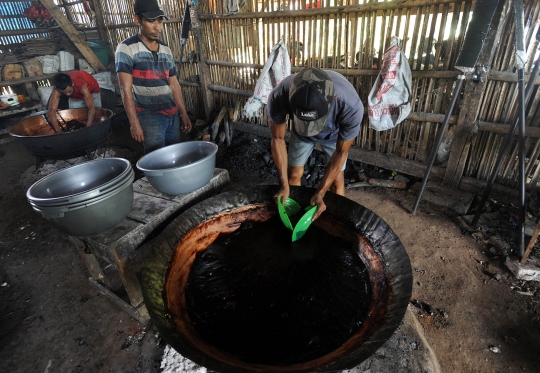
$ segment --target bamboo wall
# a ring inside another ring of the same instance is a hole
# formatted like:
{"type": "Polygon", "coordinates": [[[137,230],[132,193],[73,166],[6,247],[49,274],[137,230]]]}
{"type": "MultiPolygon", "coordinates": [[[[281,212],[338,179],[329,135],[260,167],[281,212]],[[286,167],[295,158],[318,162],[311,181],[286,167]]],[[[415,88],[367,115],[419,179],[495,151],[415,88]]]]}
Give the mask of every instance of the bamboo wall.
{"type": "MultiPolygon", "coordinates": [[[[518,98],[517,83],[504,81],[492,80],[488,83],[480,105],[479,121],[494,123],[512,124],[516,117],[518,98]]],[[[470,158],[464,175],[482,179],[488,179],[491,173],[503,142],[507,135],[482,129],[475,138],[471,147],[470,158]]],[[[515,33],[512,10],[509,10],[501,31],[504,36],[496,50],[491,69],[498,71],[514,72],[515,56],[515,33]]],[[[539,25],[540,3],[536,1],[527,1],[525,9],[525,20],[529,22],[526,26],[525,44],[528,55],[528,61],[527,72],[530,72],[533,63],[537,55],[538,42],[535,38],[539,25]]],[[[509,152],[504,159],[496,182],[513,187],[518,187],[518,144],[515,140],[509,152]]],[[[531,134],[526,141],[526,174],[532,178],[528,185],[536,185],[540,175],[540,171],[538,159],[540,155],[540,144],[537,140],[538,134],[531,134]]],[[[540,113],[539,109],[540,95],[540,90],[536,89],[531,97],[530,104],[526,111],[527,118],[526,127],[540,127],[540,113]]]]}
{"type": "MultiPolygon", "coordinates": [[[[355,86],[361,99],[365,103],[379,71],[383,54],[393,34],[400,37],[413,74],[413,92],[417,93],[412,104],[412,113],[407,120],[392,130],[379,132],[369,129],[366,115],[352,153],[358,159],[422,177],[425,162],[433,150],[433,144],[447,110],[457,74],[453,67],[461,47],[474,4],[472,0],[456,1],[364,1],[324,0],[312,2],[300,1],[247,0],[242,13],[224,16],[222,0],[210,0],[199,5],[200,18],[208,39],[208,59],[211,65],[212,84],[222,87],[251,91],[272,46],[282,38],[287,42],[294,73],[304,66],[316,66],[339,71],[355,86]],[[384,154],[384,162],[376,154],[384,154]]],[[[517,101],[515,63],[513,10],[511,1],[507,1],[501,15],[499,33],[494,43],[493,58],[486,63],[488,75],[485,87],[473,90],[479,107],[470,106],[472,88],[463,88],[451,118],[450,133],[457,133],[455,126],[470,128],[469,132],[474,132],[469,144],[458,144],[453,148],[449,163],[439,166],[433,173],[451,186],[459,187],[463,179],[468,179],[468,185],[482,186],[470,179],[488,180],[508,127],[515,118],[517,101]],[[480,111],[475,125],[459,121],[461,109],[480,111]]],[[[536,53],[536,35],[539,25],[539,1],[525,0],[526,40],[529,62],[526,72],[530,72],[536,53]]],[[[497,182],[513,188],[517,187],[517,140],[504,161],[497,182]]],[[[540,148],[535,135],[527,137],[527,172],[531,179],[529,185],[536,185],[540,176],[539,162],[540,148]]],[[[527,125],[533,127],[540,126],[540,114],[537,110],[540,92],[536,87],[532,104],[527,109],[527,125]]],[[[232,106],[236,100],[245,100],[244,96],[221,92],[215,96],[216,106],[232,106]]],[[[265,126],[267,119],[263,118],[257,122],[265,126]]]]}

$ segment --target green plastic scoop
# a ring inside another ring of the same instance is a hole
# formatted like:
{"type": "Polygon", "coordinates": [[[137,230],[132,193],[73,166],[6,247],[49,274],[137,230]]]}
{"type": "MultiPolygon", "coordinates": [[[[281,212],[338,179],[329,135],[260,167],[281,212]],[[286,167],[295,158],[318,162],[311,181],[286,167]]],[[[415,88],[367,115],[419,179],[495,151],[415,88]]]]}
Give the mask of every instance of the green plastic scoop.
{"type": "Polygon", "coordinates": [[[282,201],[281,197],[278,197],[278,211],[281,219],[283,223],[288,229],[292,231],[292,243],[303,237],[305,233],[311,224],[314,213],[316,212],[317,206],[309,206],[304,210],[306,211],[294,227],[289,217],[297,214],[301,210],[301,206],[297,202],[291,198],[287,198],[284,205],[282,201]]]}
{"type": "Polygon", "coordinates": [[[295,215],[299,211],[301,210],[301,206],[297,202],[291,198],[287,198],[284,205],[282,202],[282,198],[278,196],[278,211],[281,219],[283,223],[289,230],[293,231],[294,229],[290,220],[289,216],[295,215]]]}
{"type": "Polygon", "coordinates": [[[311,225],[313,216],[317,210],[317,206],[308,206],[306,209],[307,212],[302,216],[294,228],[292,235],[292,243],[302,238],[309,227],[311,225]]]}

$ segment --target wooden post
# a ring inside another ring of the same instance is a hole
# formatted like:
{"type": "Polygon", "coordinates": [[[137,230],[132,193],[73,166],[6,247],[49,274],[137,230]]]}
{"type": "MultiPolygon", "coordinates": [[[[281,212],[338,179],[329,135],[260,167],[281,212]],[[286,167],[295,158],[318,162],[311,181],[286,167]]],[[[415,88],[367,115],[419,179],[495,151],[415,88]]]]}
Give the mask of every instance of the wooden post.
{"type": "MultiPolygon", "coordinates": [[[[466,79],[464,93],[460,109],[456,131],[450,154],[446,173],[443,182],[444,185],[449,187],[458,188],[465,168],[474,135],[473,130],[476,123],[482,99],[486,89],[487,78],[489,69],[487,69],[483,82],[473,82],[470,76],[466,79]]],[[[495,50],[499,43],[503,26],[506,15],[502,14],[505,2],[499,2],[497,11],[495,15],[489,32],[484,43],[481,54],[477,62],[477,66],[490,66],[492,61],[495,50]]]]}
{"type": "Polygon", "coordinates": [[[204,46],[204,39],[196,7],[190,0],[190,12],[191,24],[196,47],[196,51],[199,57],[198,59],[199,75],[201,86],[201,91],[202,95],[206,122],[210,121],[213,110],[214,109],[213,104],[214,100],[212,91],[208,87],[208,81],[210,78],[210,71],[208,65],[206,64],[207,56],[204,46]]]}
{"type": "Polygon", "coordinates": [[[93,10],[95,14],[95,20],[97,27],[98,34],[100,39],[104,41],[108,40],[108,36],[106,30],[103,14],[100,3],[98,0],[92,0],[93,6],[93,10]]]}
{"type": "Polygon", "coordinates": [[[102,71],[106,70],[101,62],[79,33],[52,0],[39,0],[46,7],[58,24],[82,54],[94,70],[98,71],[102,71]]]}

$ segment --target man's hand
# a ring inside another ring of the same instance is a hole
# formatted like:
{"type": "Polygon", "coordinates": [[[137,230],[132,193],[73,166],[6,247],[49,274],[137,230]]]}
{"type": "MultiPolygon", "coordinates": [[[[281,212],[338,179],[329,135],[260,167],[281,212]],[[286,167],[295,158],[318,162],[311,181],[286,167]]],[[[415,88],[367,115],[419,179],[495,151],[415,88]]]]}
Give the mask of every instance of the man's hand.
{"type": "Polygon", "coordinates": [[[131,124],[130,129],[131,135],[133,139],[140,143],[142,143],[144,140],[144,132],[139,122],[131,124]]]}
{"type": "Polygon", "coordinates": [[[185,133],[189,133],[190,132],[192,128],[192,124],[187,114],[188,113],[181,115],[180,119],[182,122],[181,130],[185,133]]]}
{"type": "Polygon", "coordinates": [[[326,206],[323,200],[323,196],[325,196],[319,193],[315,193],[312,197],[310,201],[310,205],[313,206],[317,206],[316,212],[315,213],[312,219],[312,221],[314,221],[326,210],[326,206]]]}
{"type": "Polygon", "coordinates": [[[276,204],[276,206],[279,202],[279,198],[281,197],[282,203],[282,205],[284,205],[287,198],[289,198],[290,192],[288,185],[286,186],[282,186],[279,190],[274,196],[274,200],[276,204]]]}
{"type": "Polygon", "coordinates": [[[63,133],[63,131],[61,127],[57,124],[53,124],[50,120],[49,124],[50,123],[56,134],[57,133],[63,133]]]}

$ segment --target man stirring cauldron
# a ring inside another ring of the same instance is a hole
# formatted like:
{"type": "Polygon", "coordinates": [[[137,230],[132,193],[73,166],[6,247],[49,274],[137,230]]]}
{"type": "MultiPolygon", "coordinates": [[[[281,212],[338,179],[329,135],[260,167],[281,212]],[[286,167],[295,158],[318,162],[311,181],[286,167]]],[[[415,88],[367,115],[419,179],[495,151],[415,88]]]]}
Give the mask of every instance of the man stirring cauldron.
{"type": "Polygon", "coordinates": [[[168,46],[158,39],[163,27],[163,20],[167,18],[157,0],[136,0],[134,4],[134,19],[139,28],[138,34],[127,39],[118,45],[115,56],[116,69],[122,90],[122,96],[124,105],[130,124],[131,135],[137,141],[143,143],[145,153],[180,141],[180,131],[179,112],[183,123],[182,130],[187,133],[191,130],[191,122],[188,117],[180,86],[176,76],[177,72],[172,53],[168,46]]]}
{"type": "Polygon", "coordinates": [[[323,177],[309,204],[319,206],[312,220],[317,219],[326,208],[323,198],[328,190],[340,195],[345,195],[344,172],[350,147],[359,132],[364,110],[363,105],[354,87],[340,73],[307,67],[299,73],[285,78],[269,95],[266,111],[271,126],[272,138],[271,145],[272,153],[282,188],[274,196],[276,203],[279,196],[284,202],[290,195],[290,185],[300,186],[305,164],[312,152],[315,144],[320,144],[327,158],[327,166],[323,177]],[[293,119],[288,154],[285,139],[287,114],[293,119]]]}
{"type": "Polygon", "coordinates": [[[76,108],[88,107],[88,113],[86,126],[91,125],[95,117],[96,107],[101,107],[101,101],[100,88],[97,80],[85,71],[72,71],[67,73],[58,73],[53,78],[53,82],[54,88],[48,102],[48,118],[49,122],[57,133],[62,132],[56,114],[57,109],[76,108]]]}

